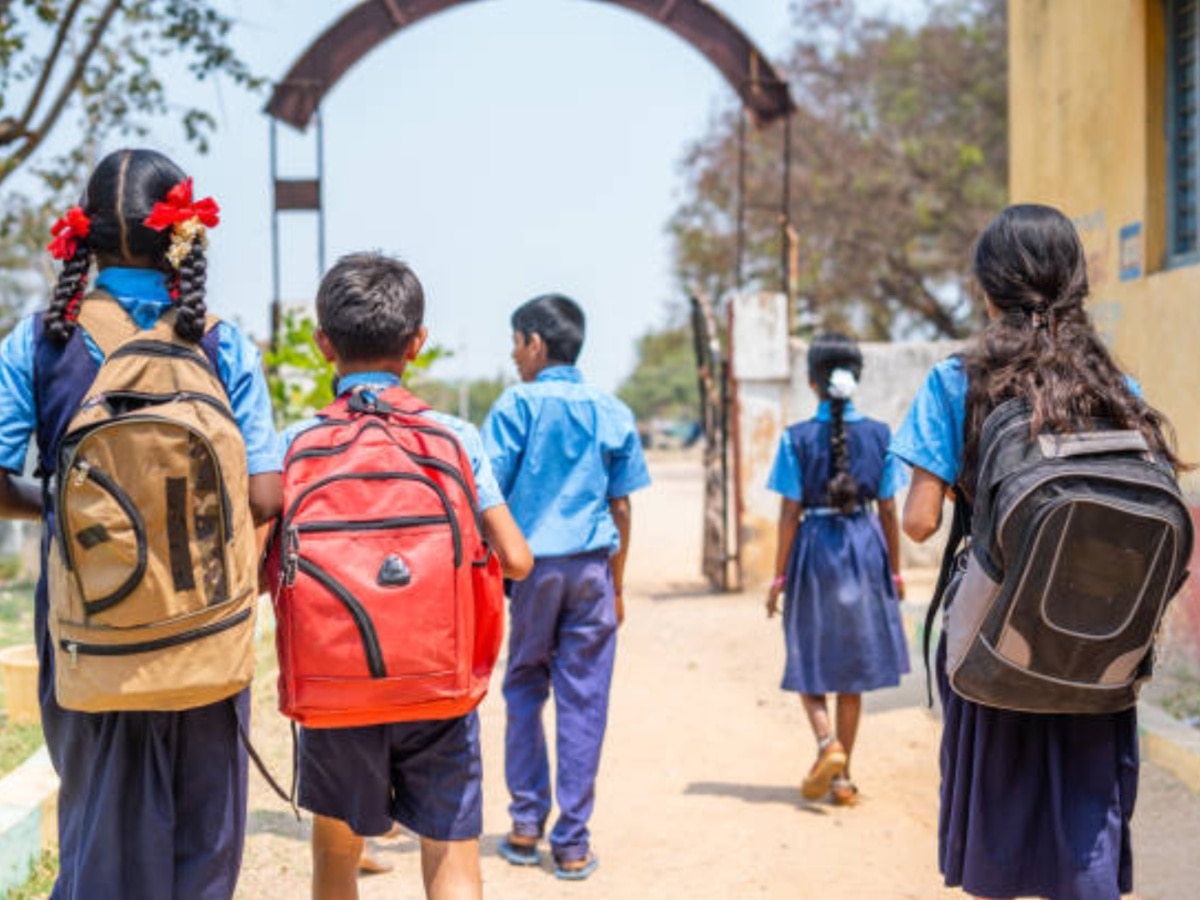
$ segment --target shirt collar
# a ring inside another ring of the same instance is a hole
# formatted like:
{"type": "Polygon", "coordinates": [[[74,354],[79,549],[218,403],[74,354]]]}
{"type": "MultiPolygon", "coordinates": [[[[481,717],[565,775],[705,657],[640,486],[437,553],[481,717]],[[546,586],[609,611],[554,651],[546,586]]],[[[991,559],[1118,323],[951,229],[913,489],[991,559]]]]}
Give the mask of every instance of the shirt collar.
{"type": "Polygon", "coordinates": [[[401,378],[391,372],[373,371],[365,371],[351,374],[337,378],[337,390],[338,396],[342,396],[361,387],[371,387],[386,389],[401,386],[402,382],[401,378]]]}
{"type": "MultiPolygon", "coordinates": [[[[831,405],[830,401],[826,399],[820,401],[815,418],[819,422],[828,422],[832,421],[831,405]]],[[[865,417],[859,412],[858,412],[851,401],[847,400],[844,407],[843,422],[855,422],[860,421],[865,417]]]]}
{"type": "Polygon", "coordinates": [[[536,382],[553,381],[580,383],[584,380],[579,369],[572,365],[553,365],[542,369],[535,378],[536,382]]]}
{"type": "Polygon", "coordinates": [[[142,329],[151,329],[164,312],[173,305],[167,285],[166,274],[156,269],[120,267],[107,267],[101,271],[94,286],[108,293],[118,302],[142,329]]]}

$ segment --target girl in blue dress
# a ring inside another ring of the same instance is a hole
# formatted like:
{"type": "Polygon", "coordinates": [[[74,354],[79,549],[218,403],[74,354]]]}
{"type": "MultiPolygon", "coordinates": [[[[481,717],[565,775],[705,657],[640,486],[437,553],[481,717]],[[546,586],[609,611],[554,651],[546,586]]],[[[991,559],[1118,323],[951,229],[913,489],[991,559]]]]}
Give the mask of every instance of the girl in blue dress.
{"type": "Polygon", "coordinates": [[[786,658],[782,689],[798,692],[818,744],[816,760],[800,787],[804,798],[815,801],[830,793],[838,805],[854,804],[858,791],[850,776],[850,760],[859,726],[862,692],[896,685],[910,666],[898,603],[904,586],[899,574],[899,525],[893,497],[903,478],[886,454],[891,432],[884,423],[864,417],[850,402],[864,363],[855,342],[836,334],[816,338],[807,353],[810,384],[820,399],[817,415],[790,427],[783,436],[767,487],[782,495],[775,578],[768,593],[767,616],[777,613],[780,595],[785,594],[783,614],[786,658]],[[836,728],[831,727],[826,694],[837,693],[836,728]]]}
{"type": "MultiPolygon", "coordinates": [[[[980,898],[1044,897],[1053,900],[1115,900],[1133,887],[1129,825],[1138,786],[1137,710],[1098,715],[1034,714],[988,708],[961,698],[950,689],[944,672],[945,644],[939,645],[936,669],[943,710],[939,863],[946,882],[980,898]]],[[[952,486],[970,500],[983,420],[1002,401],[1021,396],[1031,403],[1037,419],[1051,428],[1067,428],[1075,417],[1109,416],[1123,428],[1136,428],[1173,463],[1177,462],[1163,435],[1170,430],[1163,417],[1141,400],[1136,385],[1120,372],[1092,326],[1083,305],[1089,289],[1083,248],[1071,222],[1055,209],[1024,204],[1005,209],[981,235],[975,252],[974,273],[986,296],[990,324],[964,353],[939,364],[930,372],[892,446],[892,453],[915,468],[903,518],[905,532],[916,541],[928,540],[940,523],[944,497],[952,486]]]]}

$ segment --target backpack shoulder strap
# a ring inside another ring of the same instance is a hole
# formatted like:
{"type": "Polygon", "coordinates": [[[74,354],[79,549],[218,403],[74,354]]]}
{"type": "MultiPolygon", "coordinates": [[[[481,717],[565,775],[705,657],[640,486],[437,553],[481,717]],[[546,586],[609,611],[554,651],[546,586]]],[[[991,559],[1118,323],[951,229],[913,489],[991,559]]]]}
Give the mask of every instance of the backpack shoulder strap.
{"type": "Polygon", "coordinates": [[[100,350],[103,357],[107,358],[122,345],[140,334],[141,330],[121,305],[108,293],[100,290],[89,293],[80,307],[78,323],[100,350]]]}
{"type": "Polygon", "coordinates": [[[960,487],[956,487],[954,510],[950,533],[943,555],[941,566],[933,595],[926,614],[922,639],[922,650],[926,673],[926,681],[928,705],[932,708],[933,703],[932,682],[930,663],[930,651],[932,640],[932,632],[947,591],[960,545],[969,532],[971,514],[968,502],[965,498],[960,487]]]}

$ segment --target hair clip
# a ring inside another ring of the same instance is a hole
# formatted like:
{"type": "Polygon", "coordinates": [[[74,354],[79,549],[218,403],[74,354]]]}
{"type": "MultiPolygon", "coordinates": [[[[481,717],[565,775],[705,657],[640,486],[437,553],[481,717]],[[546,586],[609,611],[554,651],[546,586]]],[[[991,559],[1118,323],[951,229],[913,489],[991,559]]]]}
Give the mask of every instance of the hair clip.
{"type": "Polygon", "coordinates": [[[169,227],[173,230],[166,257],[174,269],[179,269],[195,242],[199,242],[202,247],[207,247],[206,229],[216,227],[219,223],[219,207],[210,196],[197,201],[193,200],[193,179],[189,176],[172,187],[164,200],[155,204],[150,214],[142,223],[154,231],[162,231],[169,227]]]}
{"type": "Polygon", "coordinates": [[[77,251],[79,241],[87,238],[90,232],[91,220],[80,206],[73,206],[68,209],[64,215],[54,222],[50,229],[54,239],[45,247],[55,259],[64,261],[73,258],[77,251]]]}

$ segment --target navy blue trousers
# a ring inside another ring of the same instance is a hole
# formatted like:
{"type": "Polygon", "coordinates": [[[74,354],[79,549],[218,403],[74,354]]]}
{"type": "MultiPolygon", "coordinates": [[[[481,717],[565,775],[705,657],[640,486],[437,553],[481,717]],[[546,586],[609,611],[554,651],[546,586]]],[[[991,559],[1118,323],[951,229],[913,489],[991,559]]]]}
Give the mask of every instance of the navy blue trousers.
{"type": "Polygon", "coordinates": [[[551,809],[551,783],[542,712],[552,687],[556,708],[557,797],[560,815],[549,837],[556,858],[567,861],[584,858],[589,852],[588,822],[594,806],[596,780],[607,721],[609,694],[615,657],[617,624],[611,575],[606,552],[536,560],[532,574],[513,588],[508,664],[503,686],[507,707],[506,753],[505,766],[513,831],[518,835],[541,836],[551,809]]]}
{"type": "Polygon", "coordinates": [[[58,803],[60,871],[50,900],[229,900],[233,895],[241,864],[247,810],[247,754],[238,737],[235,709],[248,724],[250,708],[249,690],[213,705],[179,712],[84,713],[61,709],[55,700],[52,644],[47,627],[48,597],[44,576],[36,589],[35,626],[40,658],[39,690],[43,729],[49,753],[61,782],[58,803]]]}

